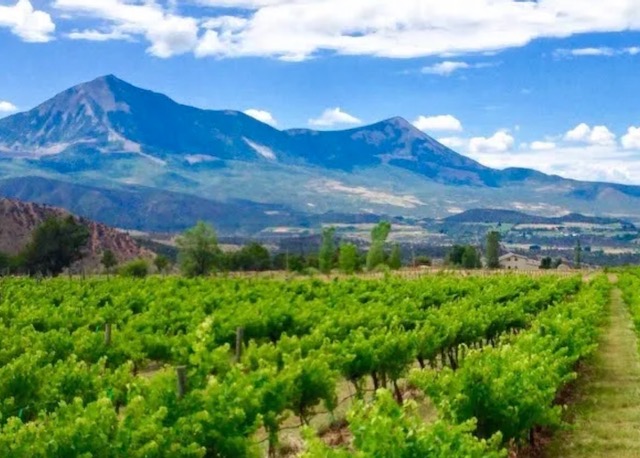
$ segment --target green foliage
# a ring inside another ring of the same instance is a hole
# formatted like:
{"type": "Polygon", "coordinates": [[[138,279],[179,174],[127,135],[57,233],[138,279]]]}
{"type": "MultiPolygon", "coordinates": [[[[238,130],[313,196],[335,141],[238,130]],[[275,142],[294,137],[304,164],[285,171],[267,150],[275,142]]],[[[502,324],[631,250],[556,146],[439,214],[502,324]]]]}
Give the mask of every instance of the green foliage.
{"type": "Polygon", "coordinates": [[[11,257],[8,255],[2,252],[0,252],[0,276],[4,275],[6,273],[5,272],[9,271],[11,264],[11,257]]]}
{"type": "Polygon", "coordinates": [[[143,259],[137,259],[129,262],[122,266],[119,271],[119,275],[126,277],[138,278],[142,278],[146,277],[149,273],[149,265],[147,261],[143,259]]]}
{"type": "Polygon", "coordinates": [[[117,259],[113,251],[107,249],[103,253],[101,260],[101,263],[105,269],[106,273],[110,273],[114,267],[116,267],[118,263],[117,259]]]}
{"type": "Polygon", "coordinates": [[[354,434],[353,449],[331,449],[320,441],[310,437],[311,447],[302,457],[309,458],[345,458],[350,457],[363,458],[370,457],[403,458],[423,457],[428,458],[447,458],[456,457],[479,458],[503,458],[507,456],[506,450],[500,450],[500,435],[489,441],[479,440],[472,435],[473,421],[460,425],[453,425],[441,420],[426,424],[420,417],[415,403],[408,402],[401,406],[394,400],[389,391],[383,389],[377,393],[376,401],[370,404],[360,401],[349,415],[349,423],[354,434]]]}
{"type": "Polygon", "coordinates": [[[263,246],[257,243],[253,242],[243,247],[240,250],[226,254],[226,266],[228,270],[237,271],[265,271],[271,269],[271,257],[269,251],[263,246]]]}
{"type": "Polygon", "coordinates": [[[159,273],[163,273],[169,268],[170,264],[170,260],[166,256],[162,254],[159,254],[155,257],[153,262],[157,272],[159,273]]]}
{"type": "Polygon", "coordinates": [[[447,261],[450,265],[467,269],[474,269],[481,268],[482,264],[480,259],[480,255],[477,249],[470,245],[454,245],[448,254],[447,261]]]}
{"type": "Polygon", "coordinates": [[[386,221],[382,221],[373,228],[371,232],[371,245],[367,256],[366,263],[367,270],[371,271],[385,262],[385,253],[384,253],[386,241],[391,231],[391,223],[386,221]]]}
{"type": "Polygon", "coordinates": [[[499,259],[500,253],[500,233],[496,231],[491,231],[487,234],[486,245],[486,255],[487,267],[491,269],[496,269],[500,267],[499,259]]]}
{"type": "Polygon", "coordinates": [[[217,236],[212,226],[200,221],[196,226],[186,231],[178,238],[176,242],[179,249],[179,260],[182,271],[188,277],[206,276],[211,273],[219,262],[221,255],[218,245],[217,236]]]}
{"type": "Polygon", "coordinates": [[[546,269],[544,270],[552,269],[553,265],[553,261],[551,257],[546,257],[542,259],[540,265],[540,269],[546,269]]]}
{"type": "Polygon", "coordinates": [[[318,256],[319,264],[319,270],[325,274],[329,274],[333,268],[334,264],[335,246],[334,242],[335,228],[331,227],[327,228],[324,228],[322,234],[322,240],[318,256]]]}
{"type": "Polygon", "coordinates": [[[77,222],[73,216],[62,218],[50,217],[37,227],[33,233],[31,242],[27,245],[22,254],[22,259],[24,263],[24,267],[29,273],[56,276],[62,273],[63,269],[70,267],[75,262],[81,260],[90,235],[87,227],[77,222]]]}
{"type": "Polygon", "coordinates": [[[393,270],[399,270],[402,266],[402,256],[401,249],[399,244],[394,244],[388,262],[388,266],[393,270]]]}
{"type": "Polygon", "coordinates": [[[555,388],[536,398],[526,388],[539,386],[537,367],[534,381],[525,379],[531,367],[504,355],[481,357],[460,351],[483,342],[506,342],[522,339],[520,358],[528,348],[533,360],[549,369],[566,368],[593,343],[595,311],[586,301],[580,307],[567,304],[598,296],[597,289],[588,289],[579,278],[500,276],[485,278],[441,275],[409,281],[391,276],[383,281],[362,279],[277,281],[258,278],[148,278],[143,282],[129,278],[84,280],[1,278],[0,316],[0,456],[22,457],[75,456],[128,457],[257,457],[263,454],[256,438],[265,433],[271,452],[277,447],[280,428],[291,421],[308,422],[317,412],[336,409],[336,385],[343,379],[353,384],[362,400],[372,383],[381,389],[373,401],[359,403],[349,415],[354,448],[331,450],[311,437],[308,456],[412,457],[417,456],[504,456],[496,439],[485,441],[473,437],[474,423],[465,418],[472,381],[477,374],[477,385],[488,392],[492,403],[482,401],[493,418],[507,418],[503,412],[508,402],[515,402],[536,419],[545,418],[528,408],[533,398],[544,404],[555,388]],[[424,424],[411,402],[401,403],[404,394],[398,385],[416,364],[434,365],[458,368],[443,370],[442,380],[429,380],[427,390],[438,390],[432,399],[442,399],[447,418],[424,424]],[[505,364],[521,377],[521,382],[491,368],[467,369],[471,361],[505,364]],[[500,383],[512,383],[507,402],[485,386],[490,380],[490,373],[500,383]],[[176,396],[177,365],[187,365],[187,391],[181,399],[176,396]],[[243,356],[239,363],[232,362],[237,327],[244,328],[243,356]],[[112,338],[107,345],[104,334],[105,323],[111,324],[112,338]],[[447,374],[468,376],[445,383],[447,374]],[[557,365],[548,365],[549,355],[554,355],[557,365]]]}
{"type": "Polygon", "coordinates": [[[353,274],[360,269],[359,256],[357,247],[351,243],[344,243],[340,246],[339,253],[339,266],[341,271],[346,274],[353,274]]]}
{"type": "Polygon", "coordinates": [[[414,267],[425,266],[430,266],[433,264],[432,263],[431,259],[427,256],[417,256],[414,260],[414,267]]]}
{"type": "Polygon", "coordinates": [[[577,362],[591,354],[596,347],[603,312],[610,295],[610,284],[604,276],[594,280],[574,298],[539,314],[528,330],[509,343],[470,353],[456,372],[446,369],[436,375],[429,372],[416,373],[413,377],[413,382],[424,388],[432,399],[440,405],[450,421],[462,423],[473,419],[477,420],[476,434],[484,439],[501,432],[505,443],[515,440],[521,443],[527,439],[534,427],[558,427],[561,423],[562,408],[554,403],[558,390],[575,378],[574,367],[577,362]]]}

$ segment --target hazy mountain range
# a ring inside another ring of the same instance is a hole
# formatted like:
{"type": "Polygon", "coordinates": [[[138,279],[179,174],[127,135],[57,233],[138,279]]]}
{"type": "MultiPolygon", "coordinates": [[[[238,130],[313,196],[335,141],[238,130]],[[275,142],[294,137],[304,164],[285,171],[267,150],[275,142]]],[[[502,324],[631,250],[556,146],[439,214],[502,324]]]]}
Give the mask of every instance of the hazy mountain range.
{"type": "Polygon", "coordinates": [[[640,219],[640,187],[605,183],[580,182],[525,169],[493,170],[444,146],[400,117],[367,126],[343,131],[278,130],[240,112],[204,110],[179,104],[166,96],[133,86],[111,75],[68,89],[33,109],[0,120],[0,195],[61,206],[78,214],[120,227],[150,230],[176,230],[191,225],[196,219],[208,219],[224,232],[251,234],[268,227],[313,226],[333,218],[355,219],[374,214],[423,218],[444,217],[472,208],[504,208],[551,216],[571,212],[640,219]]]}

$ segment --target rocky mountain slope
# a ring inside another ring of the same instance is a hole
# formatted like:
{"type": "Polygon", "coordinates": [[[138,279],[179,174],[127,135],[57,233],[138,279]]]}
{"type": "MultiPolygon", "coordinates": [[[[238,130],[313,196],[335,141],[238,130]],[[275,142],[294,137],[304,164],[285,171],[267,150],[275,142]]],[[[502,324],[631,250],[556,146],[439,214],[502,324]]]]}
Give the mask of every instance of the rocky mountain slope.
{"type": "Polygon", "coordinates": [[[331,212],[343,214],[370,214],[412,217],[445,217],[471,208],[502,208],[550,216],[574,212],[640,220],[640,187],[569,180],[526,169],[494,170],[451,150],[401,118],[393,118],[371,125],[343,131],[279,130],[235,110],[205,110],[182,105],[161,94],[138,88],[111,75],[66,90],[32,110],[0,120],[0,194],[66,207],[77,213],[119,227],[153,230],[180,230],[203,218],[222,228],[223,232],[249,235],[267,228],[310,227],[322,220],[319,216],[331,212]]]}
{"type": "MultiPolygon", "coordinates": [[[[2,198],[0,198],[0,252],[15,255],[28,243],[35,228],[49,217],[67,217],[70,213],[63,209],[2,198]]],[[[98,266],[102,253],[106,250],[113,251],[118,260],[122,262],[143,256],[147,257],[152,254],[148,251],[140,248],[136,242],[127,234],[102,224],[83,218],[78,218],[78,221],[89,229],[90,237],[87,248],[86,266],[98,266]]]]}

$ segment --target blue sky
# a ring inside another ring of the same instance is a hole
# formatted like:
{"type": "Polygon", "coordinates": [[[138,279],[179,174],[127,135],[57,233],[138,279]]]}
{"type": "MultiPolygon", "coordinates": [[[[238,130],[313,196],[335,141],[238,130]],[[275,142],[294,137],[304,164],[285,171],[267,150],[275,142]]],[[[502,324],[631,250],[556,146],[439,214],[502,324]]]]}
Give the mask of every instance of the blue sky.
{"type": "Polygon", "coordinates": [[[0,0],[0,117],[30,108],[68,87],[110,72],[139,86],[165,93],[180,102],[206,108],[240,109],[279,127],[347,128],[400,115],[458,151],[493,167],[525,166],[570,177],[640,184],[640,0],[581,1],[569,0],[540,0],[536,2],[501,0],[289,0],[0,0]]]}

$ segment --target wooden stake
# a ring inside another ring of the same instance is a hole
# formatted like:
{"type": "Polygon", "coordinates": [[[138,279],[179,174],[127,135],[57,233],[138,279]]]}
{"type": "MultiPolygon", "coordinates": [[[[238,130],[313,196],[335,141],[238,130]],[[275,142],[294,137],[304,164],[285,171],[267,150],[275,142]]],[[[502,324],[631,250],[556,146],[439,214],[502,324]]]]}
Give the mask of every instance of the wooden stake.
{"type": "Polygon", "coordinates": [[[187,377],[186,370],[186,366],[176,366],[177,384],[177,395],[180,400],[184,397],[186,390],[187,377]]]}
{"type": "Polygon", "coordinates": [[[243,347],[244,333],[244,328],[242,327],[238,327],[236,333],[236,337],[235,358],[235,362],[238,363],[241,361],[243,347]]]}
{"type": "Polygon", "coordinates": [[[105,324],[104,335],[104,341],[106,346],[110,346],[111,345],[112,327],[111,323],[107,323],[105,324]]]}

